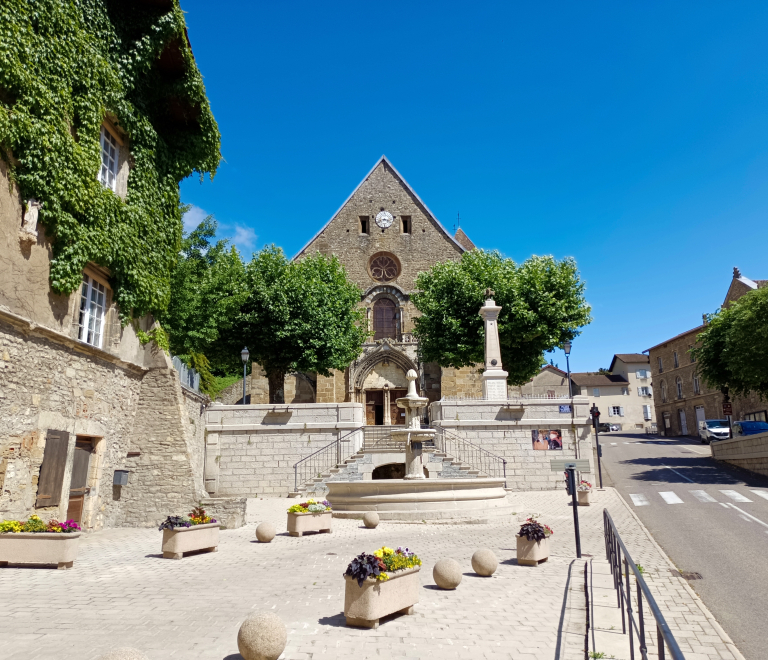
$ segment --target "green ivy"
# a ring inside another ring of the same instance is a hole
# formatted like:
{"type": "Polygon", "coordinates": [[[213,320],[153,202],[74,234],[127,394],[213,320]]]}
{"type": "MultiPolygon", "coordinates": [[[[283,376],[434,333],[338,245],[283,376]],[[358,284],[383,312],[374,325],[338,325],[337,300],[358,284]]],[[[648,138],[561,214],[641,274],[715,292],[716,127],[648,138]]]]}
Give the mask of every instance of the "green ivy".
{"type": "Polygon", "coordinates": [[[23,199],[35,198],[43,202],[39,217],[54,245],[49,279],[54,293],[69,294],[79,286],[86,263],[93,262],[111,270],[114,293],[124,319],[166,309],[170,295],[170,277],[179,253],[182,230],[179,182],[194,172],[214,174],[220,160],[220,135],[186,36],[185,19],[177,0],[160,3],[127,3],[114,0],[4,0],[0,5],[0,149],[23,199]],[[108,115],[129,138],[131,165],[125,201],[101,185],[97,179],[100,166],[100,128],[108,115]],[[174,68],[158,66],[163,51],[178,65],[174,68]]]}
{"type": "Polygon", "coordinates": [[[167,353],[170,353],[170,343],[168,335],[162,327],[158,324],[148,332],[145,332],[137,328],[136,333],[138,339],[141,345],[145,345],[151,341],[155,342],[157,346],[167,353]]]}

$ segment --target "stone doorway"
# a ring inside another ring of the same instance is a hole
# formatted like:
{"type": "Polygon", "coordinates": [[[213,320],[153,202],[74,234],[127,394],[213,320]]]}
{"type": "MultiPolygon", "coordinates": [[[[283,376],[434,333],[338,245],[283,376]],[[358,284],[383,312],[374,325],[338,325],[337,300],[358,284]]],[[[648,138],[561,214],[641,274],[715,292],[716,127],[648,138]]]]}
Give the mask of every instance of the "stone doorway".
{"type": "Polygon", "coordinates": [[[405,423],[405,416],[404,411],[398,408],[396,404],[396,400],[406,396],[407,389],[393,389],[386,388],[378,390],[365,390],[366,416],[366,425],[372,426],[385,425],[401,425],[405,423]]]}

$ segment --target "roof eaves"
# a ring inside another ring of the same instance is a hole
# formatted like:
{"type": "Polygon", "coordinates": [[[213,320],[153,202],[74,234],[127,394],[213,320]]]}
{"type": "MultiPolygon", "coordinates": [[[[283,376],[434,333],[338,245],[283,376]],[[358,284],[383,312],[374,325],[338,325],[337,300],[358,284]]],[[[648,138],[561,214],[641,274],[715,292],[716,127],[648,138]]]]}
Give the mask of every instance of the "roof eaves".
{"type": "Polygon", "coordinates": [[[703,324],[690,330],[681,333],[673,337],[663,341],[656,345],[644,350],[643,353],[645,353],[655,349],[677,339],[693,332],[700,331],[707,326],[703,324]]]}

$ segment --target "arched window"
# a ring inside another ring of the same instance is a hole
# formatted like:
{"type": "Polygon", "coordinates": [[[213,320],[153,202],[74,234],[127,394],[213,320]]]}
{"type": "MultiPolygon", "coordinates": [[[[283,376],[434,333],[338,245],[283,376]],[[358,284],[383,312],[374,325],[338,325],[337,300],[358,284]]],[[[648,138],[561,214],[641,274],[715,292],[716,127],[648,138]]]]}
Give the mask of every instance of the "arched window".
{"type": "Polygon", "coordinates": [[[700,383],[698,375],[695,372],[693,375],[693,388],[694,394],[700,394],[700,383]]]}
{"type": "Polygon", "coordinates": [[[667,388],[666,383],[665,381],[661,381],[661,399],[664,404],[667,400],[667,388]]]}
{"type": "Polygon", "coordinates": [[[373,320],[374,340],[386,338],[397,339],[397,308],[392,300],[385,298],[381,298],[374,303],[373,310],[373,320]]]}
{"type": "Polygon", "coordinates": [[[683,397],[683,391],[682,380],[679,376],[676,379],[677,399],[682,399],[683,397]]]}

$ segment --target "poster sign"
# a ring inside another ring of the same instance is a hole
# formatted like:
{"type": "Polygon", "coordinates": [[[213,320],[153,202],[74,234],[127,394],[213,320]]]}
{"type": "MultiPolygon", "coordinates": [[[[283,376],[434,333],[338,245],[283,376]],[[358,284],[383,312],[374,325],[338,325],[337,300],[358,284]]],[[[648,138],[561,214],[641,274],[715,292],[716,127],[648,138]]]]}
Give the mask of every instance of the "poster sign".
{"type": "Polygon", "coordinates": [[[570,404],[564,404],[559,405],[559,413],[570,413],[572,412],[570,404]]]}
{"type": "Polygon", "coordinates": [[[534,450],[562,450],[563,446],[561,430],[552,430],[541,429],[537,430],[532,430],[532,442],[534,450]]]}
{"type": "Polygon", "coordinates": [[[731,402],[725,402],[722,404],[723,410],[723,416],[727,417],[733,415],[732,404],[731,402]]]}

